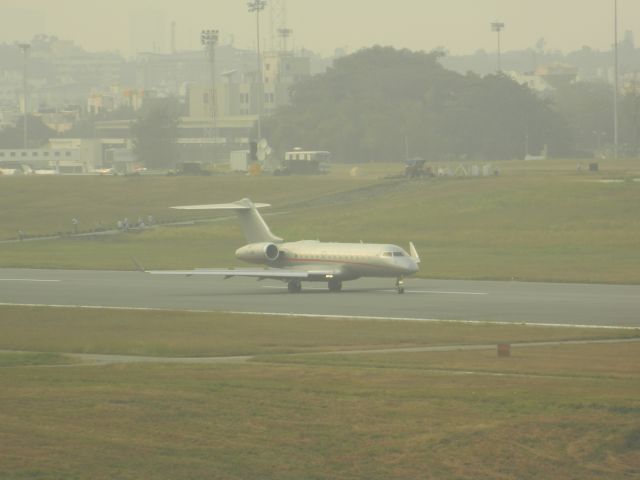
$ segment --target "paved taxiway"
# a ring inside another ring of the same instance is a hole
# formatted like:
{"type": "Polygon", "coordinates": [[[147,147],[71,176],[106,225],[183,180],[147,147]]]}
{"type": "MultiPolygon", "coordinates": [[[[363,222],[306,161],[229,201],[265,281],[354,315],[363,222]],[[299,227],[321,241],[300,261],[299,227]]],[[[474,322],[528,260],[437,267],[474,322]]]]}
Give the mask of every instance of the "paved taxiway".
{"type": "Polygon", "coordinates": [[[301,294],[289,294],[282,282],[235,278],[226,281],[219,278],[155,276],[134,272],[0,269],[0,304],[57,305],[245,312],[397,318],[540,323],[544,324],[640,327],[640,286],[468,281],[453,281],[410,279],[406,280],[407,294],[399,295],[394,291],[392,279],[364,279],[345,283],[343,293],[328,293],[324,284],[307,283],[301,294]]]}

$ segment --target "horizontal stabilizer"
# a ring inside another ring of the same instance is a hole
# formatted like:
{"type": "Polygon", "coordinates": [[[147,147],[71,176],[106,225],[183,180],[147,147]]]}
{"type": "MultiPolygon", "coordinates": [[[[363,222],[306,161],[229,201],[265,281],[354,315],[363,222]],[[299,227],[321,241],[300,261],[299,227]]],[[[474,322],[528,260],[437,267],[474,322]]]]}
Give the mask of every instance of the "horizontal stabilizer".
{"type": "Polygon", "coordinates": [[[260,203],[254,204],[246,199],[244,199],[239,201],[231,203],[221,204],[199,205],[181,206],[177,206],[171,207],[172,209],[183,210],[223,210],[244,211],[251,210],[252,207],[259,208],[270,207],[270,204],[260,203]]]}
{"type": "Polygon", "coordinates": [[[239,218],[242,230],[248,243],[261,243],[265,242],[282,243],[283,239],[274,235],[271,231],[258,211],[258,208],[267,207],[271,205],[262,203],[255,204],[248,197],[232,203],[220,204],[182,206],[172,207],[173,209],[184,210],[230,210],[235,212],[239,218]]]}

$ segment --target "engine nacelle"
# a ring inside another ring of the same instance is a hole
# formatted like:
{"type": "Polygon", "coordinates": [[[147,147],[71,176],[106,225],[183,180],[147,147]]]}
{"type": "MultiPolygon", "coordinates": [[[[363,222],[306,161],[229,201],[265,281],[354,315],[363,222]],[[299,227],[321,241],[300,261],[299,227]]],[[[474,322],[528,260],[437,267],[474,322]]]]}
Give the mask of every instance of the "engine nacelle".
{"type": "Polygon", "coordinates": [[[254,243],[240,248],[236,252],[236,256],[241,260],[252,263],[268,263],[277,261],[280,258],[281,252],[278,246],[273,243],[254,243]]]}

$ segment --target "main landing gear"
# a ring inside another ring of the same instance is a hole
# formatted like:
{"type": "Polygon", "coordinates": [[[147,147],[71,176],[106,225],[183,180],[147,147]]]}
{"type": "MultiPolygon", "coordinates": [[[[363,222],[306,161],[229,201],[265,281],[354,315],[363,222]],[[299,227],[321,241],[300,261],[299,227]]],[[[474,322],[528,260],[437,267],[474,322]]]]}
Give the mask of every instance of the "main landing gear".
{"type": "MultiPolygon", "coordinates": [[[[289,293],[300,293],[302,290],[302,283],[298,280],[290,280],[287,282],[287,286],[289,293]]],[[[340,292],[342,289],[342,281],[338,279],[333,278],[328,280],[328,288],[330,292],[340,292]]]]}
{"type": "Polygon", "coordinates": [[[302,289],[302,285],[300,281],[298,280],[290,280],[288,283],[288,291],[291,293],[300,293],[302,289]]]}
{"type": "Polygon", "coordinates": [[[397,293],[400,294],[404,294],[405,292],[404,285],[404,281],[403,277],[398,277],[396,284],[397,293]]]}
{"type": "Polygon", "coordinates": [[[328,288],[330,292],[340,292],[342,289],[342,281],[338,279],[333,278],[328,281],[328,288]]]}

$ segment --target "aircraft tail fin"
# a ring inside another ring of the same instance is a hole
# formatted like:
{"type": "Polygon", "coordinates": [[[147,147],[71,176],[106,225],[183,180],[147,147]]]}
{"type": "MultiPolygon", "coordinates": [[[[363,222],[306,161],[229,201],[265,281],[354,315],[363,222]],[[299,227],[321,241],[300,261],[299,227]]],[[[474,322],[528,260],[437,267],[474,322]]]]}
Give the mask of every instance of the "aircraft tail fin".
{"type": "Polygon", "coordinates": [[[235,211],[239,218],[242,230],[248,243],[262,243],[267,242],[282,243],[283,239],[274,235],[271,231],[257,209],[270,206],[269,204],[255,204],[248,198],[243,199],[232,203],[224,204],[200,205],[171,207],[174,209],[185,210],[230,210],[235,211]]]}
{"type": "Polygon", "coordinates": [[[413,260],[417,263],[420,263],[420,258],[418,253],[412,241],[409,245],[410,247],[410,255],[413,260]]]}

